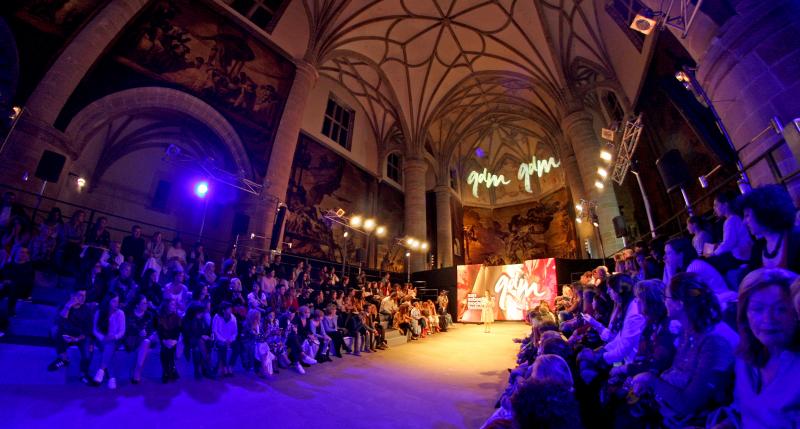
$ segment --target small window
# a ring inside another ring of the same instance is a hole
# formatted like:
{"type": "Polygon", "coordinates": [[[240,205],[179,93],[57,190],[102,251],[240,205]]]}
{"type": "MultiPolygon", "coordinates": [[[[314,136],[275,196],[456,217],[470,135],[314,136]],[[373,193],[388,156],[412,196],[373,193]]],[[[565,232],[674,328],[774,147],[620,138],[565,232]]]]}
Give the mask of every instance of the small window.
{"type": "Polygon", "coordinates": [[[331,95],[328,100],[325,112],[325,116],[322,129],[322,134],[326,136],[348,150],[350,149],[350,138],[352,134],[354,112],[340,103],[331,95]]]}
{"type": "Polygon", "coordinates": [[[387,173],[387,177],[399,184],[401,184],[402,178],[402,161],[401,157],[399,153],[390,153],[387,158],[387,165],[386,169],[387,173]]]}
{"type": "Polygon", "coordinates": [[[289,0],[232,0],[231,7],[255,24],[266,31],[271,32],[274,28],[278,20],[288,4],[289,0]]]}

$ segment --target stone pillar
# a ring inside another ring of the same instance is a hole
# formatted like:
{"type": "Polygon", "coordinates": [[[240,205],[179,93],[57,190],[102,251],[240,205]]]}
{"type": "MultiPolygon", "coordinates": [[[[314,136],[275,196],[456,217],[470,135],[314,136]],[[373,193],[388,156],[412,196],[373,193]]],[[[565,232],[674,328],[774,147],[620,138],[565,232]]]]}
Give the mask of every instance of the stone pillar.
{"type": "MultiPolygon", "coordinates": [[[[563,158],[562,165],[562,170],[565,176],[565,181],[569,187],[573,207],[579,203],[581,199],[590,199],[584,189],[582,178],[575,153],[569,147],[569,153],[563,158]]],[[[577,235],[577,255],[582,258],[587,256],[584,243],[587,238],[593,248],[597,247],[596,238],[591,224],[585,222],[577,223],[574,219],[577,235]]]]}
{"type": "Polygon", "coordinates": [[[285,201],[294,156],[301,127],[306,103],[310,93],[319,76],[316,68],[305,60],[299,59],[295,61],[296,69],[294,80],[286,101],[281,119],[276,132],[271,152],[264,184],[265,212],[259,216],[268,243],[272,233],[278,201],[285,201]]]}
{"type": "Polygon", "coordinates": [[[436,198],[436,209],[437,231],[436,235],[437,245],[437,260],[440,268],[449,267],[453,265],[453,242],[452,225],[451,202],[451,193],[449,185],[440,185],[435,188],[436,198]]]}
{"type": "MultiPolygon", "coordinates": [[[[406,157],[404,160],[403,173],[405,206],[404,210],[405,216],[404,228],[405,234],[420,240],[426,240],[426,231],[427,227],[426,214],[426,192],[425,185],[427,165],[424,159],[413,157],[406,157]]],[[[411,271],[413,272],[425,270],[425,254],[421,252],[415,252],[411,251],[411,271]]]]}
{"type": "MultiPolygon", "coordinates": [[[[577,110],[567,115],[562,122],[562,129],[569,140],[573,148],[584,191],[588,199],[593,200],[597,203],[597,213],[599,221],[600,233],[604,247],[605,257],[623,247],[622,240],[617,238],[613,226],[612,219],[620,214],[612,182],[607,179],[605,189],[597,189],[594,184],[598,177],[596,172],[601,161],[599,157],[600,146],[595,130],[592,116],[584,110],[577,110]]],[[[601,249],[594,249],[593,255],[601,255],[601,249]]]]}
{"type": "Polygon", "coordinates": [[[64,106],[80,82],[103,53],[121,32],[125,27],[150,0],[113,0],[94,17],[74,38],[62,52],[39,83],[26,104],[27,113],[48,124],[53,124],[64,106]]]}
{"type": "MultiPolygon", "coordinates": [[[[769,125],[771,117],[776,117],[785,125],[800,115],[800,42],[797,35],[800,30],[800,4],[795,0],[739,0],[734,6],[736,14],[727,19],[712,38],[701,38],[697,27],[692,27],[689,37],[681,42],[694,48],[690,51],[698,62],[697,78],[714,104],[737,149],[741,149],[769,125]]],[[[787,145],[783,145],[773,153],[778,168],[784,176],[796,170],[800,165],[800,153],[794,153],[787,145]]],[[[740,155],[745,166],[764,153],[776,140],[762,137],[742,150],[740,155]]],[[[768,163],[762,160],[747,171],[753,186],[776,182],[768,163]]],[[[800,180],[793,180],[786,183],[795,200],[800,202],[800,180]]],[[[775,136],[772,131],[766,136],[775,136]]]]}

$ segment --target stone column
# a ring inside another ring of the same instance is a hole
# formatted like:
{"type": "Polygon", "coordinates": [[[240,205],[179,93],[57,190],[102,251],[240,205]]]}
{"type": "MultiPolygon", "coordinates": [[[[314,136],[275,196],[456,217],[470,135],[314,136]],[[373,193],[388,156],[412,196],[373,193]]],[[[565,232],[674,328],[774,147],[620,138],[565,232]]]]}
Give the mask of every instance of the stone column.
{"type": "MultiPolygon", "coordinates": [[[[736,148],[741,150],[740,155],[743,163],[747,165],[763,154],[776,141],[768,137],[775,136],[773,131],[749,144],[759,133],[770,125],[771,118],[776,117],[783,125],[800,116],[800,42],[797,35],[800,30],[800,4],[795,0],[740,0],[733,5],[736,13],[726,20],[712,38],[702,37],[702,27],[693,26],[687,39],[682,40],[698,62],[697,78],[713,103],[736,148]]],[[[792,151],[789,146],[783,145],[773,153],[778,168],[784,176],[796,170],[800,165],[800,151],[792,151]]],[[[747,171],[753,186],[775,183],[775,177],[766,161],[762,160],[747,171]]],[[[800,201],[800,181],[794,180],[785,183],[796,202],[800,201]]]]}
{"type": "Polygon", "coordinates": [[[435,188],[436,198],[436,208],[437,232],[436,236],[437,244],[437,261],[440,268],[449,267],[453,265],[453,242],[452,225],[451,202],[451,193],[449,185],[439,185],[435,188]]]}
{"type": "MultiPolygon", "coordinates": [[[[622,248],[622,240],[617,238],[613,226],[612,219],[620,214],[612,182],[607,179],[605,189],[597,189],[594,184],[598,177],[596,172],[601,161],[599,157],[600,146],[595,130],[592,116],[584,110],[577,110],[567,115],[562,122],[562,128],[565,135],[570,141],[575,154],[576,162],[585,194],[591,200],[596,201],[600,232],[606,256],[622,248]]],[[[601,255],[601,249],[594,249],[593,255],[601,255]]]]}
{"type": "Polygon", "coordinates": [[[288,95],[272,148],[264,184],[263,194],[265,201],[264,213],[259,216],[262,220],[261,224],[268,243],[271,236],[276,213],[277,203],[285,201],[294,156],[301,127],[306,103],[310,93],[317,81],[319,74],[315,67],[305,60],[296,59],[296,70],[292,87],[288,95]]]}
{"type": "MultiPolygon", "coordinates": [[[[579,204],[581,199],[590,199],[584,189],[582,178],[575,153],[569,147],[569,153],[563,158],[562,163],[563,172],[565,176],[565,181],[570,189],[571,199],[573,206],[572,211],[575,205],[579,204]]],[[[577,236],[577,255],[582,258],[587,256],[584,243],[587,238],[593,247],[597,247],[596,239],[592,229],[592,225],[586,222],[578,223],[573,219],[576,228],[577,236]]]]}
{"type": "Polygon", "coordinates": [[[149,0],[113,0],[94,17],[74,38],[62,52],[39,83],[26,104],[27,113],[48,124],[53,124],[64,106],[82,79],[129,22],[139,13],[149,0]]]}
{"type": "MultiPolygon", "coordinates": [[[[426,195],[425,183],[427,166],[424,159],[415,157],[406,157],[404,160],[403,173],[405,206],[404,210],[405,216],[404,228],[405,234],[420,240],[426,240],[426,195]]],[[[417,252],[411,251],[411,271],[413,272],[425,270],[425,254],[421,252],[417,252]]]]}

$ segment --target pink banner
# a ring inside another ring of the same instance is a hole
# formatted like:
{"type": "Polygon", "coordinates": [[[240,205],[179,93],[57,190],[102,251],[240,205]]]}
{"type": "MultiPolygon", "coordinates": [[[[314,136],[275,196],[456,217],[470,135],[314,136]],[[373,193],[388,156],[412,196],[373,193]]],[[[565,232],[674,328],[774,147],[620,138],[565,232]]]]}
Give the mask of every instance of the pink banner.
{"type": "Polygon", "coordinates": [[[558,291],[555,258],[528,260],[521,264],[497,266],[473,265],[461,265],[457,266],[458,308],[458,320],[468,322],[481,322],[481,302],[493,302],[494,320],[523,320],[528,311],[544,301],[552,306],[558,291]],[[489,300],[483,300],[488,293],[489,300]]]}

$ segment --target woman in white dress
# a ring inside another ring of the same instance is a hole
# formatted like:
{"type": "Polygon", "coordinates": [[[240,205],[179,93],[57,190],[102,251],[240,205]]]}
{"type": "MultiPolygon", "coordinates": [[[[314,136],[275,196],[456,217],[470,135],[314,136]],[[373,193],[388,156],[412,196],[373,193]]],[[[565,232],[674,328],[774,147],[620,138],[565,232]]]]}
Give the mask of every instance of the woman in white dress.
{"type": "Polygon", "coordinates": [[[490,333],[492,323],[494,322],[494,297],[490,295],[488,289],[482,299],[482,306],[481,321],[484,326],[484,333],[490,333]]]}

